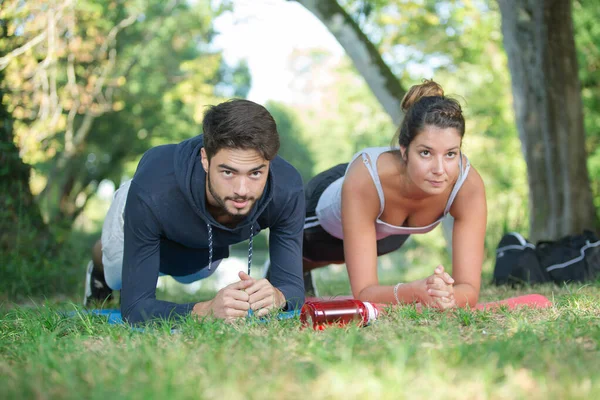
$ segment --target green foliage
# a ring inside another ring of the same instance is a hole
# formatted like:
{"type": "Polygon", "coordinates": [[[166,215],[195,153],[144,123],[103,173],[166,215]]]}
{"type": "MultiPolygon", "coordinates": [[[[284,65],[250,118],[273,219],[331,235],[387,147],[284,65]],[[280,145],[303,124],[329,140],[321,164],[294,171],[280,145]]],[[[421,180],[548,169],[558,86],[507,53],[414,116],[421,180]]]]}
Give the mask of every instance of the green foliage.
{"type": "Polygon", "coordinates": [[[586,146],[588,154],[588,168],[594,196],[594,203],[596,207],[598,216],[600,217],[600,21],[600,4],[594,1],[584,0],[573,1],[573,14],[576,44],[578,53],[579,72],[582,89],[582,97],[584,105],[584,118],[587,141],[586,146]]]}
{"type": "MultiPolygon", "coordinates": [[[[46,293],[50,296],[58,290],[64,291],[66,287],[60,284],[65,281],[65,272],[54,265],[56,250],[55,241],[56,237],[43,222],[39,209],[33,199],[29,186],[30,167],[22,162],[19,156],[19,150],[13,142],[13,129],[12,118],[4,102],[5,90],[3,85],[4,73],[0,68],[0,194],[0,261],[0,270],[2,278],[0,282],[0,302],[9,299],[22,300],[35,293],[46,293]]],[[[7,37],[6,25],[0,21],[0,42],[7,37]]]]}
{"type": "Polygon", "coordinates": [[[198,119],[198,104],[206,104],[215,101],[214,87],[218,82],[219,69],[224,68],[219,53],[199,50],[199,43],[208,43],[211,37],[212,10],[198,6],[194,10],[185,5],[178,6],[168,15],[164,14],[166,10],[156,5],[149,8],[156,14],[145,14],[144,23],[123,33],[121,40],[123,44],[123,67],[129,71],[115,95],[115,102],[122,108],[99,118],[89,139],[89,149],[86,155],[87,168],[95,171],[94,180],[109,178],[118,184],[123,174],[131,176],[134,172],[131,168],[124,170],[126,160],[135,164],[143,152],[155,145],[177,142],[199,134],[198,119]],[[91,154],[93,162],[88,162],[91,154]]]}
{"type": "Polygon", "coordinates": [[[267,102],[266,107],[275,119],[280,137],[280,145],[279,155],[294,166],[300,173],[305,184],[313,175],[313,167],[314,163],[312,155],[305,140],[302,135],[301,126],[298,121],[291,108],[279,103],[273,102],[267,102]]]}
{"type": "Polygon", "coordinates": [[[293,106],[301,122],[303,131],[314,160],[313,175],[338,164],[348,162],[355,153],[365,147],[389,145],[396,129],[363,80],[352,67],[347,59],[341,60],[317,48],[305,53],[297,53],[292,61],[298,85],[306,85],[313,93],[306,99],[299,98],[293,106]],[[321,75],[332,77],[322,84],[313,86],[313,82],[321,75]]]}
{"type": "MultiPolygon", "coordinates": [[[[19,218],[18,228],[12,231],[17,235],[14,239],[14,247],[8,250],[1,251],[2,257],[0,288],[0,302],[10,301],[20,303],[28,301],[32,299],[64,297],[75,298],[83,294],[84,260],[89,257],[92,242],[88,239],[85,246],[80,245],[76,246],[67,239],[70,234],[68,230],[53,229],[50,234],[42,234],[34,228],[28,215],[22,214],[19,218]]],[[[5,218],[4,214],[0,212],[0,218],[5,218]]]]}
{"type": "Polygon", "coordinates": [[[216,89],[220,97],[229,98],[246,98],[251,88],[252,81],[249,67],[246,61],[242,60],[237,65],[232,67],[225,64],[222,64],[220,72],[220,82],[222,83],[217,85],[216,89]]]}

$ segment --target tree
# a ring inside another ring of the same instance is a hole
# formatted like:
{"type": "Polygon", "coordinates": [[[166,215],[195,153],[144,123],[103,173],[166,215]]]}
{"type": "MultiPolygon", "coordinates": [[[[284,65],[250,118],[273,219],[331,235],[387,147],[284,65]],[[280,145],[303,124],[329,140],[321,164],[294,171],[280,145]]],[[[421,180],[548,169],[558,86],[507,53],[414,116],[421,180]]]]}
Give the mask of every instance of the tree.
{"type": "MultiPolygon", "coordinates": [[[[20,232],[13,227],[20,227],[23,231],[27,231],[27,227],[31,226],[39,236],[47,235],[47,230],[29,187],[30,166],[23,163],[19,155],[19,149],[14,145],[13,126],[13,120],[4,103],[6,90],[4,84],[4,73],[0,68],[0,194],[0,237],[0,253],[5,254],[18,244],[20,232]]],[[[9,20],[5,18],[0,18],[0,43],[4,42],[9,36],[9,20]]],[[[0,57],[9,49],[0,47],[0,57]]]]}
{"type": "MultiPolygon", "coordinates": [[[[15,118],[15,140],[20,146],[22,158],[35,166],[35,182],[37,201],[48,221],[69,227],[94,193],[98,182],[106,178],[120,181],[125,161],[135,159],[149,147],[167,141],[175,141],[198,134],[197,119],[202,110],[197,104],[213,103],[218,96],[216,87],[227,70],[218,51],[211,50],[208,46],[213,37],[212,20],[229,2],[212,5],[206,0],[190,4],[183,0],[131,2],[86,0],[74,1],[9,0],[1,12],[15,21],[15,45],[0,61],[0,68],[6,71],[7,103],[15,118]]],[[[247,85],[241,67],[228,75],[240,80],[240,86],[247,85]]]]}
{"type": "Polygon", "coordinates": [[[530,235],[533,241],[542,239],[553,240],[566,235],[580,232],[584,229],[594,229],[597,222],[586,161],[585,136],[583,120],[583,110],[573,27],[571,1],[559,0],[498,0],[501,12],[503,37],[511,71],[515,113],[523,151],[527,164],[530,193],[530,235]]]}

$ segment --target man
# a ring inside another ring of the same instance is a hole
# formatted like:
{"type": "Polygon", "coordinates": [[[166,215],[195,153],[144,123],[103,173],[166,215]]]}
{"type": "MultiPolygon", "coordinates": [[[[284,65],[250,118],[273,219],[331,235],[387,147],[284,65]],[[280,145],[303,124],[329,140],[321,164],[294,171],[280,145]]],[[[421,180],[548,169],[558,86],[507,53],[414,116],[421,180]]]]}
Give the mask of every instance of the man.
{"type": "Polygon", "coordinates": [[[214,315],[219,318],[245,317],[251,308],[259,317],[274,309],[292,309],[301,306],[304,301],[301,246],[305,208],[302,180],[298,172],[278,155],[279,139],[275,121],[264,107],[247,100],[231,100],[208,108],[203,121],[203,134],[175,145],[158,146],[145,153],[132,180],[119,188],[105,220],[101,241],[95,248],[93,260],[88,267],[85,302],[95,298],[104,299],[111,289],[121,290],[121,309],[124,319],[133,324],[151,319],[190,314],[198,316],[214,315]],[[210,276],[223,258],[229,257],[229,245],[249,240],[249,268],[251,264],[253,236],[269,227],[270,279],[255,280],[243,272],[239,273],[240,281],[221,289],[211,301],[179,304],[156,300],[155,293],[159,274],[171,275],[180,282],[189,283],[210,276]]]}

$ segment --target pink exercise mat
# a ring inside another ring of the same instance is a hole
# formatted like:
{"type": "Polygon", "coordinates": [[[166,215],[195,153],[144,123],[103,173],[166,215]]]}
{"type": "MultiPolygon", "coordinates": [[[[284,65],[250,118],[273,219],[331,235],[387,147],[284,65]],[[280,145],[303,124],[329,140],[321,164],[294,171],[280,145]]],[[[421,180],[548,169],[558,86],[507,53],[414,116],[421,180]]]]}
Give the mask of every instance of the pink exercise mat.
{"type": "MultiPolygon", "coordinates": [[[[482,310],[493,310],[502,307],[506,307],[511,310],[520,307],[525,307],[541,309],[551,307],[553,303],[544,296],[539,294],[529,294],[496,301],[477,304],[475,309],[482,310]]],[[[353,299],[353,296],[332,296],[330,297],[307,297],[305,301],[323,301],[338,300],[353,299]]],[[[377,304],[381,307],[387,306],[384,304],[377,304]]]]}

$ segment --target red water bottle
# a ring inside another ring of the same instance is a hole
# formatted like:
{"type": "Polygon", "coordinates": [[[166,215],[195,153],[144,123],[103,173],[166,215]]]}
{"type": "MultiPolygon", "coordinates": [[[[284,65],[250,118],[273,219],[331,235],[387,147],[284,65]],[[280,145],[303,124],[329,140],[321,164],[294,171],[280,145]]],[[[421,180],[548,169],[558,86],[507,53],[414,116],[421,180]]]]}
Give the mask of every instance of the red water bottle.
{"type": "Polygon", "coordinates": [[[380,313],[383,305],[354,299],[346,299],[342,300],[316,301],[309,301],[304,304],[301,310],[300,319],[304,326],[311,326],[316,330],[322,330],[329,326],[343,326],[351,323],[355,323],[359,326],[366,326],[375,321],[380,313]]]}

